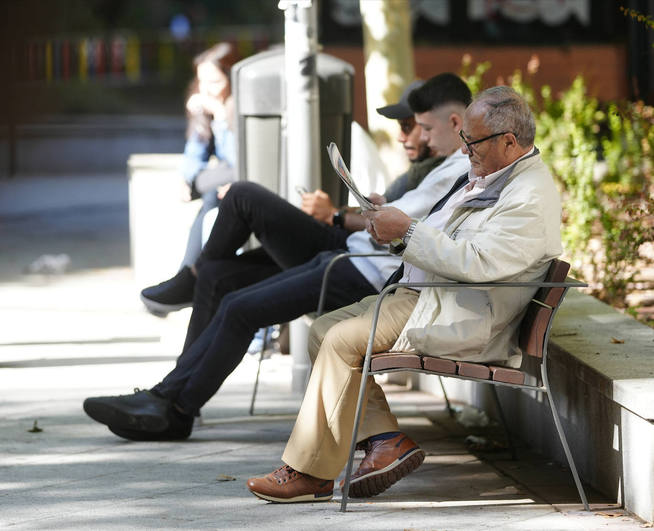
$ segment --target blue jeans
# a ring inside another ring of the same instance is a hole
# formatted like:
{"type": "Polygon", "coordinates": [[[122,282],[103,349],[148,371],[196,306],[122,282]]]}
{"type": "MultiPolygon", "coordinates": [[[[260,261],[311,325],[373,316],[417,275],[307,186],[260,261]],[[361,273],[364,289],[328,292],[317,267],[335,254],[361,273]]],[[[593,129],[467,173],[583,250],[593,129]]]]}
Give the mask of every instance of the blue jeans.
{"type": "Polygon", "coordinates": [[[215,314],[223,298],[231,292],[241,289],[266,279],[280,272],[281,268],[270,258],[263,248],[258,248],[229,259],[221,259],[203,262],[199,268],[193,298],[193,308],[186,335],[183,352],[187,350],[205,329],[215,314]]]}
{"type": "MultiPolygon", "coordinates": [[[[243,358],[254,335],[259,328],[292,320],[317,309],[324,270],[329,262],[339,251],[323,251],[307,263],[288,269],[265,280],[230,293],[224,297],[209,325],[178,359],[176,366],[153,390],[173,400],[185,411],[195,414],[217,391],[243,358]]],[[[351,304],[366,296],[377,293],[375,289],[348,260],[340,260],[332,270],[326,302],[326,309],[330,310],[351,304]]]]}

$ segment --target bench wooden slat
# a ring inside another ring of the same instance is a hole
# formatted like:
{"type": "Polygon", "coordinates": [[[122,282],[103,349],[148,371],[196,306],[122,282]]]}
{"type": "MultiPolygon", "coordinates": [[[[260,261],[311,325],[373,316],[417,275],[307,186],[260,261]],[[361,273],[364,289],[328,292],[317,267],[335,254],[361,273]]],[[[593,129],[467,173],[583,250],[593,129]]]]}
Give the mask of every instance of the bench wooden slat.
{"type": "Polygon", "coordinates": [[[373,354],[371,361],[371,371],[394,369],[421,369],[422,367],[420,356],[416,354],[410,353],[382,352],[384,353],[373,354]]]}
{"type": "Polygon", "coordinates": [[[480,364],[468,362],[456,362],[457,367],[457,371],[460,376],[487,380],[490,379],[490,370],[488,366],[480,364]]]}
{"type": "Polygon", "coordinates": [[[525,381],[525,373],[519,370],[506,367],[494,366],[489,366],[492,376],[492,380],[506,383],[523,385],[525,381]]]}
{"type": "Polygon", "coordinates": [[[454,361],[442,358],[425,356],[423,358],[423,365],[424,369],[430,371],[443,374],[456,374],[456,364],[454,361]]]}
{"type": "MultiPolygon", "coordinates": [[[[571,266],[566,262],[558,260],[553,260],[546,276],[545,281],[550,282],[564,282],[571,266]]],[[[552,307],[557,306],[560,302],[564,292],[564,288],[540,288],[535,297],[534,298],[552,307]]]]}
{"type": "Polygon", "coordinates": [[[542,359],[544,343],[544,337],[552,315],[552,310],[531,302],[524,317],[520,327],[519,345],[522,351],[527,354],[542,359]]]}

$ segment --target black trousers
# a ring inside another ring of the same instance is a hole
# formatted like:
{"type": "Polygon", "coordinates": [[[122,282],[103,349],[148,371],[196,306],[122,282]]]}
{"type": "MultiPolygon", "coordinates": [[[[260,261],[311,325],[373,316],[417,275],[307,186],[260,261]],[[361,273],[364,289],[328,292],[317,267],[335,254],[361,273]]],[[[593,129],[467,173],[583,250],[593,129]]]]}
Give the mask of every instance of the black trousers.
{"type": "Polygon", "coordinates": [[[225,295],[233,291],[253,284],[291,267],[305,263],[323,250],[345,249],[348,233],[344,229],[327,225],[316,220],[277,195],[255,183],[241,181],[232,184],[230,189],[221,202],[219,212],[210,235],[195,265],[198,273],[193,302],[193,308],[183,352],[193,343],[207,326],[225,295]],[[245,244],[253,233],[259,241],[262,247],[236,256],[237,250],[245,244]]]}

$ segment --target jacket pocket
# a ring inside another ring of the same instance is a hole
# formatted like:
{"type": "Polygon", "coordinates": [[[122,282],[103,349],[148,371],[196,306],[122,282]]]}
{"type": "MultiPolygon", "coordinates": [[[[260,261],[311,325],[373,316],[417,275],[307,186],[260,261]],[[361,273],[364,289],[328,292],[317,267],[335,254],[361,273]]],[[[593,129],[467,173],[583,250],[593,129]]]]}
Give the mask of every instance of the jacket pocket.
{"type": "Polygon", "coordinates": [[[407,331],[407,336],[412,346],[423,353],[438,356],[450,355],[455,353],[478,352],[484,349],[490,340],[492,320],[492,309],[486,290],[467,289],[449,290],[443,301],[442,309],[435,321],[423,328],[415,328],[407,331]]]}

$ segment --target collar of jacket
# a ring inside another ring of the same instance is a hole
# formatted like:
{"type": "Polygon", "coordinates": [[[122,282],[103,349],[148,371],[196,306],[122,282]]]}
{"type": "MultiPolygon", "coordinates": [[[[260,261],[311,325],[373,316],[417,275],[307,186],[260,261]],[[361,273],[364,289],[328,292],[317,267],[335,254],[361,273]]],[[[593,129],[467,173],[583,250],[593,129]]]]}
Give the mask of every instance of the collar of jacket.
{"type": "Polygon", "coordinates": [[[501,193],[506,183],[512,175],[514,170],[518,165],[519,163],[537,155],[540,153],[537,147],[533,147],[535,151],[509,168],[492,183],[479,195],[460,205],[461,207],[476,208],[485,208],[493,206],[499,199],[501,193]]]}

